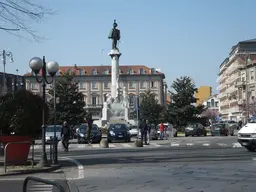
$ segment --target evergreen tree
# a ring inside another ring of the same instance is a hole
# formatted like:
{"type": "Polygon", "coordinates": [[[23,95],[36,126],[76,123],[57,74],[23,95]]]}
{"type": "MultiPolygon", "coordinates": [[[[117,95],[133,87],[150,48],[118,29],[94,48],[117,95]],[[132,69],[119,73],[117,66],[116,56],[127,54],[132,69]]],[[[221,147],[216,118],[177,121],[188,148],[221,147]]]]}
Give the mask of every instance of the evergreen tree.
{"type": "Polygon", "coordinates": [[[158,105],[158,101],[155,96],[156,96],[155,93],[151,92],[151,90],[148,90],[141,94],[140,93],[141,101],[139,110],[140,114],[140,119],[145,119],[149,121],[149,123],[152,123],[157,124],[160,120],[160,116],[163,109],[163,108],[159,103],[158,105]]]}
{"type": "Polygon", "coordinates": [[[177,78],[173,83],[171,87],[174,89],[174,92],[170,92],[171,94],[171,103],[168,104],[166,116],[168,122],[172,123],[178,126],[183,126],[187,124],[189,122],[193,122],[197,120],[204,110],[204,106],[200,105],[196,107],[195,105],[196,101],[196,99],[194,95],[197,91],[197,89],[194,84],[192,79],[189,77],[185,76],[183,77],[177,78]]]}
{"type": "MultiPolygon", "coordinates": [[[[70,74],[66,73],[57,80],[56,81],[56,96],[57,100],[56,105],[56,117],[57,121],[60,125],[63,121],[67,121],[69,125],[76,125],[85,122],[85,120],[86,112],[84,108],[85,106],[84,96],[79,90],[78,82],[74,81],[74,74],[70,74]]],[[[53,90],[51,90],[50,94],[53,94],[53,90]]],[[[51,118],[52,123],[53,122],[53,118],[51,118]]],[[[51,104],[52,106],[52,101],[51,104]]],[[[49,107],[52,108],[54,107],[49,107]]]]}

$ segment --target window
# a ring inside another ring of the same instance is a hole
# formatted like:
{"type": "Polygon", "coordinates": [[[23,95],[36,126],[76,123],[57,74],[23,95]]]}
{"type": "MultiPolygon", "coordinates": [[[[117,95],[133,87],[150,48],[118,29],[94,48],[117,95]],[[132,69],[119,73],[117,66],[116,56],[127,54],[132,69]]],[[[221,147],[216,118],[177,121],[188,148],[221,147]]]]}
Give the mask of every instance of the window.
{"type": "Polygon", "coordinates": [[[217,100],[215,103],[215,107],[218,107],[219,106],[219,102],[217,100]]]}
{"type": "Polygon", "coordinates": [[[155,74],[156,72],[155,68],[151,68],[150,72],[151,70],[151,74],[155,74]]]}
{"type": "Polygon", "coordinates": [[[211,99],[211,107],[214,107],[214,103],[215,103],[214,99],[211,99]]]}
{"type": "Polygon", "coordinates": [[[130,81],[129,84],[129,89],[134,89],[135,88],[135,84],[134,81],[130,81]]]}
{"type": "Polygon", "coordinates": [[[92,105],[96,105],[97,103],[97,96],[92,96],[92,105]]]}
{"type": "Polygon", "coordinates": [[[104,94],[104,102],[108,101],[107,100],[107,94],[104,94]]]}
{"type": "Polygon", "coordinates": [[[70,69],[66,72],[70,75],[72,75],[72,73],[73,73],[71,69],[70,69]]]}
{"type": "Polygon", "coordinates": [[[93,81],[92,84],[92,89],[97,89],[97,82],[93,81]]]}
{"type": "Polygon", "coordinates": [[[132,105],[134,104],[135,98],[136,98],[134,94],[129,94],[128,100],[129,98],[129,104],[132,105]]]}
{"type": "Polygon", "coordinates": [[[39,88],[38,83],[31,83],[31,89],[33,90],[37,90],[39,88]]]}
{"type": "Polygon", "coordinates": [[[210,102],[207,102],[207,107],[210,107],[210,102]]]}
{"type": "Polygon", "coordinates": [[[81,69],[80,70],[80,75],[85,75],[85,70],[81,69]]]}
{"type": "Polygon", "coordinates": [[[145,74],[145,71],[142,67],[139,72],[141,74],[145,74]]]}
{"type": "Polygon", "coordinates": [[[82,89],[86,89],[86,86],[84,82],[80,82],[79,84],[79,88],[82,89]]]}
{"type": "Polygon", "coordinates": [[[97,70],[95,69],[93,69],[92,72],[93,75],[97,75],[97,70]]]}
{"type": "Polygon", "coordinates": [[[104,82],[104,89],[109,89],[109,82],[104,82]]]}
{"type": "Polygon", "coordinates": [[[253,80],[254,78],[254,71],[251,71],[250,74],[250,79],[253,80]]]}
{"type": "Polygon", "coordinates": [[[107,68],[104,72],[105,75],[108,75],[110,70],[108,69],[107,68]]]}
{"type": "Polygon", "coordinates": [[[146,87],[146,82],[145,81],[141,81],[140,83],[140,87],[141,89],[145,89],[146,87]]]}
{"type": "Polygon", "coordinates": [[[128,74],[134,74],[134,73],[133,69],[129,69],[128,72],[128,74]]]}
{"type": "Polygon", "coordinates": [[[155,88],[156,86],[154,81],[151,81],[151,88],[155,88]]]}

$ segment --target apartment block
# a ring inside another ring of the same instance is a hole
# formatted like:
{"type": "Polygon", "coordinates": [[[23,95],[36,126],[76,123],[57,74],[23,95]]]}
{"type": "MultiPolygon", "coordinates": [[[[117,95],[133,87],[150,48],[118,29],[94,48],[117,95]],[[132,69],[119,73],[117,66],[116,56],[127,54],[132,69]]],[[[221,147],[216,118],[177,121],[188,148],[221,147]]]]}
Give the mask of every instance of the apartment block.
{"type": "Polygon", "coordinates": [[[248,97],[248,106],[252,103],[255,97],[256,81],[255,82],[256,73],[256,69],[255,65],[256,61],[256,39],[251,39],[253,40],[249,40],[238,42],[238,44],[232,47],[228,57],[223,61],[219,68],[218,80],[219,84],[218,88],[219,92],[218,96],[220,103],[220,113],[223,120],[233,120],[238,121],[240,120],[245,121],[247,117],[247,112],[246,101],[248,97]],[[248,91],[245,91],[247,87],[248,91]]]}

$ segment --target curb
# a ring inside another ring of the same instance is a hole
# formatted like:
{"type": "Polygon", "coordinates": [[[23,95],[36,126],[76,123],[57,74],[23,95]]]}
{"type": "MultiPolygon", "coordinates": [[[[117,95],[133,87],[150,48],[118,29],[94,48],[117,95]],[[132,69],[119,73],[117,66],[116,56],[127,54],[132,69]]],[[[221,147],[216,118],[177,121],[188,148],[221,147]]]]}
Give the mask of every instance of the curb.
{"type": "Polygon", "coordinates": [[[45,173],[52,172],[61,168],[61,165],[55,165],[57,166],[53,166],[44,168],[36,168],[29,170],[24,170],[11,172],[7,173],[9,172],[2,174],[0,174],[1,177],[9,176],[22,175],[37,173],[45,173]]]}

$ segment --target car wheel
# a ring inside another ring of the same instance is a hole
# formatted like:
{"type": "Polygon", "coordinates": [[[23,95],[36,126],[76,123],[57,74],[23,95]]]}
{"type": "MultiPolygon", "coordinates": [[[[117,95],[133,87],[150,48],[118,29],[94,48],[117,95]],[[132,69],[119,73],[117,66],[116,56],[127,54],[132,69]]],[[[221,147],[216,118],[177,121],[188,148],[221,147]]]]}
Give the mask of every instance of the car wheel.
{"type": "Polygon", "coordinates": [[[108,143],[112,143],[112,140],[110,139],[108,139],[108,143]]]}
{"type": "Polygon", "coordinates": [[[187,133],[186,135],[185,133],[185,137],[188,137],[187,133]]]}
{"type": "Polygon", "coordinates": [[[248,151],[253,152],[255,151],[255,148],[251,146],[246,146],[248,147],[245,147],[248,151]]]}

